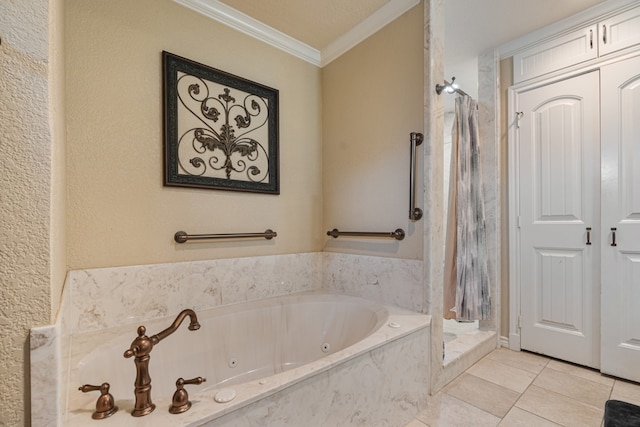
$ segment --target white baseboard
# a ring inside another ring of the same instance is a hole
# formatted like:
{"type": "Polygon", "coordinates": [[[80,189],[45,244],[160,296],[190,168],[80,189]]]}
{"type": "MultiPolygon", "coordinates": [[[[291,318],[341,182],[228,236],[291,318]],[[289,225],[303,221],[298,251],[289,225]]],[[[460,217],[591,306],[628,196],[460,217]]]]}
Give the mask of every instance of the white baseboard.
{"type": "Polygon", "coordinates": [[[500,346],[500,347],[504,347],[509,348],[509,338],[505,336],[500,336],[499,340],[500,346]]]}

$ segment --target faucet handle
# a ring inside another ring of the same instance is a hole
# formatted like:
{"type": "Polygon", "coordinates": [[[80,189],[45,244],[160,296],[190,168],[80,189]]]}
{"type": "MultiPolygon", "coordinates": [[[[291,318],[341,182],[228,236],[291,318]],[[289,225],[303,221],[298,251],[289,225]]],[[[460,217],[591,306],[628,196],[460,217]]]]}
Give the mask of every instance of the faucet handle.
{"type": "Polygon", "coordinates": [[[84,393],[92,391],[100,391],[101,395],[97,399],[95,412],[92,414],[92,418],[97,420],[107,418],[114,414],[119,409],[115,405],[113,396],[109,393],[110,385],[106,382],[99,385],[92,385],[86,384],[78,388],[84,393]]]}
{"type": "Polygon", "coordinates": [[[183,378],[179,378],[176,382],[177,389],[173,395],[172,404],[170,408],[169,407],[169,412],[173,414],[177,414],[185,412],[191,408],[192,404],[189,400],[187,391],[184,389],[184,385],[197,385],[201,384],[206,381],[206,378],[200,377],[196,377],[196,378],[185,380],[183,378]]]}

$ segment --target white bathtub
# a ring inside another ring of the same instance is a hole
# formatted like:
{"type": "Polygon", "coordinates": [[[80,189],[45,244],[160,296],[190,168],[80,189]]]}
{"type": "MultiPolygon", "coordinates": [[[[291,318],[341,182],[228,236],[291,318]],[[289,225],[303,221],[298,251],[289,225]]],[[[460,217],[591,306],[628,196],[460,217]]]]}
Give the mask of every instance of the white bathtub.
{"type": "MultiPolygon", "coordinates": [[[[188,331],[188,317],[177,331],[153,347],[149,367],[155,411],[141,418],[131,417],[135,371],[133,360],[124,358],[123,354],[136,336],[137,324],[73,336],[69,361],[69,392],[65,425],[74,426],[98,422],[102,425],[133,426],[198,426],[351,425],[402,426],[426,406],[428,391],[429,317],[355,297],[329,294],[305,293],[216,308],[197,313],[201,328],[196,331],[188,331]],[[83,394],[76,389],[83,384],[98,384],[109,381],[119,411],[109,419],[98,421],[90,419],[98,393],[83,394]],[[204,376],[207,380],[203,385],[185,386],[194,405],[186,413],[175,415],[167,413],[178,377],[186,379],[204,376]],[[227,403],[217,403],[213,397],[222,389],[233,389],[237,397],[227,403]]],[[[166,328],[174,320],[173,316],[144,323],[150,336],[166,328]]]]}

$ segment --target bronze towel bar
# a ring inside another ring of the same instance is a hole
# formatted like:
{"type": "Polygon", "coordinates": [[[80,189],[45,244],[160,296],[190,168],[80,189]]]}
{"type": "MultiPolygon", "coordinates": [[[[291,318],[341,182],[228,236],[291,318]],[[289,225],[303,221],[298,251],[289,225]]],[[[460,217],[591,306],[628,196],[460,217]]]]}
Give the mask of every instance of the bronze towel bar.
{"type": "Polygon", "coordinates": [[[277,237],[277,232],[268,229],[264,232],[258,233],[240,233],[218,234],[194,234],[190,235],[183,231],[176,232],[174,236],[174,240],[178,243],[184,243],[190,240],[220,239],[243,238],[250,238],[263,237],[268,240],[270,240],[275,237],[277,237]]]}
{"type": "Polygon", "coordinates": [[[342,232],[334,228],[333,230],[327,231],[327,235],[336,238],[340,236],[368,237],[376,237],[393,238],[397,240],[403,240],[405,236],[404,230],[399,228],[392,232],[342,232]]]}

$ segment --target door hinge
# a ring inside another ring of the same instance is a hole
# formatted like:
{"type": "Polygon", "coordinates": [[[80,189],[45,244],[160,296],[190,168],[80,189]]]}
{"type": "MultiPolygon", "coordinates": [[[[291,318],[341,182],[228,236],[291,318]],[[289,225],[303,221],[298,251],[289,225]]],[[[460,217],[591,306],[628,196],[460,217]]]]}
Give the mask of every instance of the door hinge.
{"type": "Polygon", "coordinates": [[[521,217],[519,214],[517,217],[517,228],[519,228],[520,230],[521,226],[521,217]]]}
{"type": "Polygon", "coordinates": [[[522,327],[522,325],[521,327],[522,321],[522,316],[520,315],[518,315],[517,323],[517,327],[520,331],[522,327]]]}

